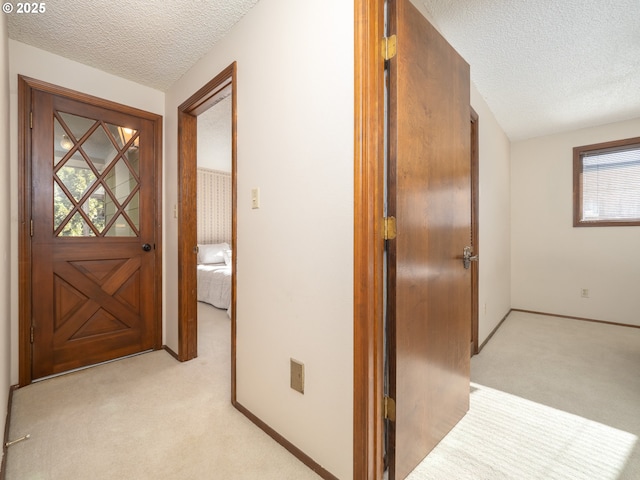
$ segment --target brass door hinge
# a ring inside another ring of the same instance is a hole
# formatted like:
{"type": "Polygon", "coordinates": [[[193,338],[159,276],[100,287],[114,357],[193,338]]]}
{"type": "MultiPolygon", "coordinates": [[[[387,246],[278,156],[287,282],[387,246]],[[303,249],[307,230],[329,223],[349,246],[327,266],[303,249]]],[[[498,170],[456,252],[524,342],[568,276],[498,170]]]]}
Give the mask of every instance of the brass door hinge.
{"type": "Polygon", "coordinates": [[[396,35],[390,35],[392,36],[383,38],[382,43],[382,53],[384,60],[389,60],[395,56],[397,52],[397,39],[396,35]]]}
{"type": "Polygon", "coordinates": [[[387,419],[391,421],[396,421],[396,408],[395,401],[390,397],[384,395],[383,409],[384,419],[387,419]]]}
{"type": "Polygon", "coordinates": [[[30,223],[30,236],[33,237],[34,231],[33,221],[31,218],[30,223]]]}
{"type": "Polygon", "coordinates": [[[31,130],[33,127],[33,113],[31,110],[30,115],[30,117],[29,122],[31,130]]]}
{"type": "Polygon", "coordinates": [[[390,240],[395,239],[397,235],[396,218],[392,216],[388,217],[385,217],[383,221],[383,238],[386,240],[390,240]]]}
{"type": "Polygon", "coordinates": [[[34,327],[33,324],[30,328],[30,343],[34,343],[34,327]]]}

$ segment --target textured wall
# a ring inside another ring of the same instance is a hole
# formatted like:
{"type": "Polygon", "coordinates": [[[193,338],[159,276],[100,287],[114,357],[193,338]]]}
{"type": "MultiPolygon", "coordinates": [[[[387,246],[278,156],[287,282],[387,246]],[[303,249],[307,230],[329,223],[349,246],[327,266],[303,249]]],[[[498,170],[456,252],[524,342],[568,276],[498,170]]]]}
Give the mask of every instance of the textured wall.
{"type": "Polygon", "coordinates": [[[202,168],[197,168],[197,244],[226,242],[231,244],[232,197],[231,180],[231,174],[202,168]]]}

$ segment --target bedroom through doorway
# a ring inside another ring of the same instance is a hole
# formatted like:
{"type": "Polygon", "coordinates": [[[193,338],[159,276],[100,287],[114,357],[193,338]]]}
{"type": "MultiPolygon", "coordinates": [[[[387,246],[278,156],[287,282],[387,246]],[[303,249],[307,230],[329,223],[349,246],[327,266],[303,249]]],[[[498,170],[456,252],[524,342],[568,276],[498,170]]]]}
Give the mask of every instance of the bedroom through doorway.
{"type": "Polygon", "coordinates": [[[232,88],[230,84],[216,95],[216,103],[203,113],[197,116],[197,222],[197,300],[227,311],[230,317],[231,295],[231,268],[232,185],[231,179],[232,161],[232,88]]]}
{"type": "Polygon", "coordinates": [[[188,361],[198,356],[198,323],[208,318],[198,319],[198,311],[212,311],[199,308],[199,302],[225,312],[231,323],[231,401],[235,401],[235,320],[236,250],[236,117],[235,62],[200,89],[179,107],[178,142],[179,202],[178,211],[179,289],[178,293],[179,307],[179,361],[188,361]]]}

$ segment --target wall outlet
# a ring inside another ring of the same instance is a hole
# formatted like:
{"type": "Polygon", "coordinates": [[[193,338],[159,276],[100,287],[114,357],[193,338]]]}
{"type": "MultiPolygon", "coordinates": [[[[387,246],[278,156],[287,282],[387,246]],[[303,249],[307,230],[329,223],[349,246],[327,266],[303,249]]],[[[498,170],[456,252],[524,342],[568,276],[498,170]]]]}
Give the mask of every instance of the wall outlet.
{"type": "Polygon", "coordinates": [[[589,289],[587,288],[582,288],[581,291],[581,297],[584,298],[589,298],[589,289]]]}
{"type": "Polygon", "coordinates": [[[290,384],[291,388],[303,394],[304,394],[304,364],[292,358],[290,360],[290,372],[291,377],[290,384]]]}

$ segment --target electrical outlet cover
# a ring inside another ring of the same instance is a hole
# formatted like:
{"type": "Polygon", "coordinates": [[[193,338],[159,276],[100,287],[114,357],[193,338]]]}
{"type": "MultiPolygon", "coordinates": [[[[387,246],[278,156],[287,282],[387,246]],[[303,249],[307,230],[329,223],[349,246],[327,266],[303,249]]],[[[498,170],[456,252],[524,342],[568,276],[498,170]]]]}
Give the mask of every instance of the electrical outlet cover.
{"type": "Polygon", "coordinates": [[[292,358],[290,361],[291,381],[290,384],[291,388],[303,394],[304,394],[304,364],[292,358]]]}

